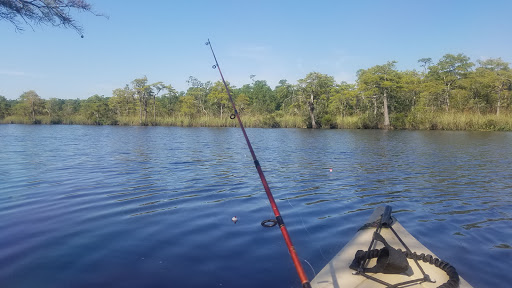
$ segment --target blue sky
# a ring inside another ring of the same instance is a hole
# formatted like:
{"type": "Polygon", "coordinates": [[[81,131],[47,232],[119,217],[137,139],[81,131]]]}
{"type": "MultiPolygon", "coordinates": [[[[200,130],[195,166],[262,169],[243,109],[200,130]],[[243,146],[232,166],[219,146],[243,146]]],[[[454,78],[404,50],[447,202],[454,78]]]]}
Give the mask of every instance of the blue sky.
{"type": "Polygon", "coordinates": [[[508,62],[512,62],[512,1],[457,1],[439,0],[411,1],[276,1],[175,1],[95,0],[90,2],[97,11],[109,15],[109,20],[86,13],[73,13],[84,28],[85,39],[80,38],[75,31],[44,26],[35,26],[33,32],[28,26],[23,33],[17,33],[9,22],[0,21],[0,95],[16,100],[24,91],[35,90],[42,98],[85,99],[95,94],[111,96],[113,89],[123,87],[134,79],[146,75],[150,83],[162,81],[184,92],[188,87],[186,81],[191,75],[204,82],[219,80],[218,72],[210,68],[214,63],[211,53],[204,43],[210,38],[227,81],[238,87],[251,82],[249,75],[254,74],[258,80],[266,80],[273,89],[281,78],[293,83],[314,71],[334,76],[337,81],[355,82],[357,70],[396,60],[398,69],[420,69],[417,59],[430,56],[435,62],[446,53],[464,53],[473,60],[499,57],[508,62]]]}

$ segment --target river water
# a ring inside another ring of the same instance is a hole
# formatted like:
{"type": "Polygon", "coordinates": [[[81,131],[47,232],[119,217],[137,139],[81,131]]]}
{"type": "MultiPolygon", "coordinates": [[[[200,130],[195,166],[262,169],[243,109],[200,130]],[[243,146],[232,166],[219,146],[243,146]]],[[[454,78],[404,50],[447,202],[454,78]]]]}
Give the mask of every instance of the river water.
{"type": "MultiPolygon", "coordinates": [[[[0,286],[17,288],[50,287],[301,287],[279,229],[261,227],[260,221],[274,218],[240,130],[236,128],[211,128],[9,125],[0,125],[0,286]],[[234,215],[240,219],[236,225],[230,220],[234,215]]],[[[308,276],[312,278],[351,238],[375,207],[384,204],[392,205],[396,216],[406,229],[441,258],[451,263],[473,287],[509,287],[512,282],[510,267],[512,250],[512,133],[481,132],[269,129],[248,129],[249,135],[308,276]]]]}

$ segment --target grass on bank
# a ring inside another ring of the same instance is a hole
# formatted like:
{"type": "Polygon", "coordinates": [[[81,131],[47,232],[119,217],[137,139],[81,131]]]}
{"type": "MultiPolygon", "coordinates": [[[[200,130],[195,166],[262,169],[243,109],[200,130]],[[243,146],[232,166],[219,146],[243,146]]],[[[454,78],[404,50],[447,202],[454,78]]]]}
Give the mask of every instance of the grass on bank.
{"type": "Polygon", "coordinates": [[[458,130],[481,131],[512,131],[512,114],[508,113],[503,113],[499,115],[491,114],[482,114],[458,112],[451,113],[436,113],[424,114],[423,116],[410,119],[414,117],[409,117],[406,123],[405,129],[432,130],[458,130]]]}
{"type": "MultiPolygon", "coordinates": [[[[512,114],[508,112],[503,113],[498,116],[493,114],[477,114],[458,112],[437,112],[433,113],[422,113],[405,115],[401,114],[392,114],[390,118],[392,129],[424,130],[468,130],[491,131],[512,131],[512,114]]],[[[54,118],[47,116],[37,116],[35,122],[26,117],[16,115],[1,119],[0,123],[29,124],[106,125],[139,126],[140,122],[138,116],[126,117],[118,117],[114,119],[98,121],[79,115],[74,115],[70,117],[54,118]]],[[[269,115],[241,115],[244,127],[281,128],[308,128],[308,119],[302,116],[285,114],[277,112],[269,115]]],[[[147,126],[170,126],[193,127],[237,127],[239,122],[235,119],[230,119],[229,115],[222,118],[218,117],[187,117],[183,116],[167,117],[157,117],[156,121],[148,118],[147,126]]],[[[335,118],[329,116],[317,121],[322,128],[355,129],[367,129],[382,128],[380,121],[371,115],[353,115],[343,117],[339,116],[335,118]]]]}

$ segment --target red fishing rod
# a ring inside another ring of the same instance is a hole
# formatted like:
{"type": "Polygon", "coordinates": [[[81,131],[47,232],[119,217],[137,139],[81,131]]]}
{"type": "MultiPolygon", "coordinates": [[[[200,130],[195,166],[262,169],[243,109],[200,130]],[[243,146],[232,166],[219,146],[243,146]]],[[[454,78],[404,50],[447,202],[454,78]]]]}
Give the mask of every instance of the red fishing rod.
{"type": "MultiPolygon", "coordinates": [[[[283,220],[273,196],[260,165],[246,132],[228,87],[222,73],[214,52],[209,38],[205,44],[209,46],[215,60],[215,65],[212,66],[213,69],[218,69],[234,111],[234,115],[237,119],[251,154],[257,171],[259,175],[265,191],[273,211],[276,218],[275,223],[279,225],[281,231],[288,249],[297,272],[302,283],[303,288],[312,288],[309,281],[300,262],[299,258],[293,245],[289,234],[286,228],[283,220]]],[[[264,225],[265,220],[262,224],[264,225]]]]}

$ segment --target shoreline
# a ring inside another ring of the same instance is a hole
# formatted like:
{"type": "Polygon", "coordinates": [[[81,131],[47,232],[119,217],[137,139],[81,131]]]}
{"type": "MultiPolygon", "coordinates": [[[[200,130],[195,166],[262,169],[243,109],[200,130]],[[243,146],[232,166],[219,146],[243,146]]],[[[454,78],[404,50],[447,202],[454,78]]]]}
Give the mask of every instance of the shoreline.
{"type": "MultiPolygon", "coordinates": [[[[512,131],[512,115],[508,114],[497,115],[491,114],[449,113],[435,113],[416,115],[392,115],[390,130],[435,130],[458,131],[512,131]]],[[[36,117],[35,123],[24,117],[9,116],[0,120],[0,124],[17,124],[36,125],[40,124],[51,125],[99,125],[122,126],[161,126],[184,127],[238,127],[238,124],[227,116],[223,118],[215,117],[157,117],[155,121],[149,120],[141,125],[138,117],[120,117],[108,123],[95,122],[92,120],[81,117],[59,118],[51,118],[47,116],[36,117]]],[[[296,128],[311,129],[304,118],[300,116],[281,115],[276,113],[267,115],[243,115],[242,120],[246,128],[296,128]]],[[[319,129],[386,129],[380,123],[365,115],[353,115],[334,119],[319,129]]]]}

